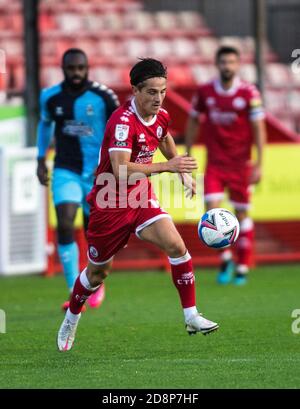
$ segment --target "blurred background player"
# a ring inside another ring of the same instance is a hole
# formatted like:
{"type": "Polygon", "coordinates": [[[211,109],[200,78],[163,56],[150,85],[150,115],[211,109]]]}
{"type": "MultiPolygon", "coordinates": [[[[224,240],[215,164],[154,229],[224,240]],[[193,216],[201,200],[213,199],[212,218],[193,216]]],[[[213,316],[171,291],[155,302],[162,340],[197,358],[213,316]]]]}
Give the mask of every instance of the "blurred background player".
{"type": "MultiPolygon", "coordinates": [[[[152,173],[172,172],[181,174],[190,173],[197,168],[195,159],[187,156],[178,156],[174,141],[168,130],[170,119],[169,114],[161,107],[166,94],[167,71],[160,61],[149,59],[141,59],[130,71],[130,80],[134,97],[113,113],[107,125],[99,159],[96,182],[88,199],[91,206],[91,215],[87,234],[88,242],[88,265],[76,280],[69,308],[59,331],[57,341],[59,350],[64,351],[72,349],[76,330],[84,302],[97,290],[109,273],[114,255],[127,244],[131,233],[135,233],[139,239],[155,244],[168,255],[171,268],[173,281],[179,293],[187,331],[191,334],[198,332],[208,333],[217,329],[219,325],[206,319],[199,314],[196,307],[194,274],[191,257],[169,214],[161,209],[148,179],[152,173]],[[168,161],[163,163],[152,163],[152,158],[158,147],[168,161]],[[137,177],[135,183],[127,179],[137,177]]],[[[196,193],[194,183],[191,187],[192,194],[196,193]]]]}
{"type": "MultiPolygon", "coordinates": [[[[206,114],[205,132],[203,138],[207,151],[207,161],[204,179],[204,189],[206,209],[210,209],[220,207],[224,194],[224,188],[228,188],[229,196],[240,224],[240,235],[236,245],[237,251],[237,263],[235,271],[234,283],[238,285],[245,284],[254,243],[254,231],[253,222],[248,213],[250,205],[250,186],[259,182],[262,176],[263,146],[266,138],[265,133],[264,113],[260,95],[255,86],[242,80],[238,76],[240,61],[239,51],[235,48],[223,46],[216,52],[216,65],[219,72],[219,78],[200,86],[192,101],[192,108],[186,130],[186,144],[188,155],[198,134],[200,125],[199,120],[199,113],[206,114]],[[256,162],[250,163],[252,142],[256,145],[256,162]]],[[[222,264],[217,279],[220,284],[230,283],[235,266],[232,259],[232,251],[228,249],[221,251],[222,264]]]]}
{"type": "MultiPolygon", "coordinates": [[[[119,105],[118,99],[112,90],[103,85],[88,80],[88,62],[86,54],[80,49],[73,48],[66,51],[62,59],[62,67],[65,78],[63,82],[42,91],[40,99],[40,121],[38,127],[37,143],[38,147],[38,163],[37,174],[41,184],[47,186],[49,182],[45,156],[53,135],[55,135],[55,148],[56,152],[52,182],[52,189],[57,219],[58,253],[63,269],[69,291],[72,292],[75,280],[79,273],[79,257],[78,246],[74,239],[74,222],[78,207],[82,205],[85,231],[87,229],[89,213],[89,207],[86,201],[86,195],[91,190],[97,165],[99,150],[102,143],[106,123],[112,113],[119,105]]],[[[89,303],[92,308],[100,305],[104,297],[104,288],[103,286],[90,298],[89,303]]],[[[68,309],[69,301],[63,304],[63,309],[68,309]]]]}

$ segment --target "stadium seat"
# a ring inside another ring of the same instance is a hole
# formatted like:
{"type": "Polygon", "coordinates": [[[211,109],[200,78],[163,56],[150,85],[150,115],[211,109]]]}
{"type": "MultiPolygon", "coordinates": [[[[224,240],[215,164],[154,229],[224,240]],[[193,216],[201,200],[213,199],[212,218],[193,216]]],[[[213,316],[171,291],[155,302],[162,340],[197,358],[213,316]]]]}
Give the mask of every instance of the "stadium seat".
{"type": "Polygon", "coordinates": [[[97,53],[97,57],[100,53],[100,56],[106,57],[112,59],[117,55],[123,54],[124,48],[118,41],[111,39],[113,38],[108,38],[106,39],[102,39],[99,41],[97,43],[95,50],[97,53]]]}
{"type": "Polygon", "coordinates": [[[157,28],[162,31],[170,31],[175,29],[178,28],[178,24],[177,20],[176,15],[174,12],[164,11],[159,11],[154,14],[156,28],[157,28]]]}
{"type": "Polygon", "coordinates": [[[291,65],[290,65],[287,67],[289,71],[289,75],[291,79],[292,85],[300,88],[300,79],[299,64],[297,71],[293,69],[291,65]]]}
{"type": "Polygon", "coordinates": [[[186,30],[196,29],[201,27],[205,27],[205,24],[203,19],[201,15],[198,13],[194,11],[181,11],[177,13],[177,15],[178,27],[183,29],[186,30]]]}
{"type": "Polygon", "coordinates": [[[56,16],[56,20],[58,28],[62,33],[68,33],[72,35],[77,32],[81,32],[82,29],[84,29],[83,22],[83,20],[80,15],[79,15],[75,13],[64,13],[56,16]]]}
{"type": "Polygon", "coordinates": [[[229,46],[237,48],[241,53],[243,50],[243,42],[241,38],[242,37],[232,36],[224,36],[219,39],[219,46],[229,46]]]}
{"type": "Polygon", "coordinates": [[[130,58],[135,60],[137,58],[142,57],[146,57],[152,53],[149,50],[148,44],[145,40],[138,38],[131,38],[123,41],[121,48],[122,48],[123,52],[124,53],[130,58]]]}
{"type": "Polygon", "coordinates": [[[278,63],[268,63],[266,67],[266,77],[269,85],[273,87],[279,87],[286,86],[290,81],[290,73],[286,65],[278,63]]]}
{"type": "Polygon", "coordinates": [[[121,15],[117,13],[112,12],[108,12],[108,13],[103,14],[103,27],[105,30],[120,31],[123,29],[123,21],[121,15]]]}
{"type": "Polygon", "coordinates": [[[16,39],[6,39],[2,44],[2,48],[5,52],[8,60],[9,59],[12,57],[17,57],[17,58],[23,55],[23,46],[22,42],[16,39]]]}
{"type": "Polygon", "coordinates": [[[188,85],[195,84],[195,82],[193,74],[189,66],[184,65],[180,66],[173,66],[173,65],[168,68],[168,80],[170,84],[175,86],[188,85]]]}
{"type": "Polygon", "coordinates": [[[83,21],[83,25],[86,30],[90,33],[93,33],[98,34],[99,30],[103,30],[103,19],[97,14],[87,14],[82,17],[83,21]]]}
{"type": "Polygon", "coordinates": [[[202,58],[210,62],[214,62],[215,54],[218,48],[219,44],[217,39],[212,37],[200,37],[196,42],[195,44],[197,48],[197,51],[202,58]]]}
{"type": "Polygon", "coordinates": [[[72,47],[74,47],[82,49],[87,55],[89,59],[90,64],[94,64],[93,63],[92,61],[95,55],[95,49],[97,48],[97,44],[96,41],[92,40],[89,38],[77,38],[72,45],[72,47]]]}
{"type": "Polygon", "coordinates": [[[49,67],[50,66],[45,66],[41,71],[41,86],[44,87],[49,87],[54,85],[62,81],[63,79],[63,74],[61,68],[57,66],[49,67]]]}
{"type": "Polygon", "coordinates": [[[244,80],[251,83],[256,83],[257,79],[256,73],[256,69],[254,64],[244,64],[241,66],[240,73],[240,77],[244,80]]]}
{"type": "Polygon", "coordinates": [[[196,53],[196,47],[194,41],[191,40],[183,37],[177,37],[179,38],[175,38],[172,42],[172,47],[173,53],[177,58],[182,59],[187,59],[195,55],[196,53]]]}
{"type": "Polygon", "coordinates": [[[137,11],[139,12],[131,12],[124,14],[123,19],[124,17],[124,27],[131,30],[135,30],[138,32],[143,33],[147,33],[147,32],[155,27],[154,20],[152,13],[141,11],[137,11]]]}
{"type": "Polygon", "coordinates": [[[199,84],[205,83],[212,80],[213,78],[217,76],[217,70],[215,66],[213,65],[194,64],[196,65],[192,65],[191,70],[193,76],[196,83],[199,84]]]}
{"type": "Polygon", "coordinates": [[[166,59],[173,54],[172,45],[170,40],[162,38],[159,38],[155,39],[151,39],[149,42],[149,56],[151,56],[155,58],[161,58],[166,59]]]}
{"type": "Polygon", "coordinates": [[[90,69],[90,76],[93,80],[111,87],[118,86],[122,85],[122,71],[120,68],[114,67],[96,67],[90,69]]]}
{"type": "Polygon", "coordinates": [[[39,30],[42,32],[47,32],[56,28],[56,26],[54,18],[52,14],[48,13],[40,13],[39,18],[39,30]]]}
{"type": "Polygon", "coordinates": [[[287,104],[290,111],[295,114],[300,115],[300,90],[293,90],[287,93],[287,104]]]}
{"type": "Polygon", "coordinates": [[[281,113],[286,111],[287,107],[286,102],[287,104],[286,97],[286,92],[281,90],[271,89],[267,89],[265,92],[265,99],[264,101],[266,108],[275,114],[281,113]]]}

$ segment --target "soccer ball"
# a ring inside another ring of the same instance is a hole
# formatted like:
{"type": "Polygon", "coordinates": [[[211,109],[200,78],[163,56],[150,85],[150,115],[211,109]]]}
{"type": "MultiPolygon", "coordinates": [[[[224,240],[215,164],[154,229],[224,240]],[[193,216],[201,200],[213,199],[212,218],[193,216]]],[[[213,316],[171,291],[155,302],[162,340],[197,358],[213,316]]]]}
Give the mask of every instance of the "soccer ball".
{"type": "Polygon", "coordinates": [[[201,239],[207,246],[219,249],[228,247],[234,243],[237,239],[239,234],[239,223],[236,216],[227,210],[222,208],[216,208],[208,211],[204,214],[199,222],[198,227],[198,234],[201,239]]]}

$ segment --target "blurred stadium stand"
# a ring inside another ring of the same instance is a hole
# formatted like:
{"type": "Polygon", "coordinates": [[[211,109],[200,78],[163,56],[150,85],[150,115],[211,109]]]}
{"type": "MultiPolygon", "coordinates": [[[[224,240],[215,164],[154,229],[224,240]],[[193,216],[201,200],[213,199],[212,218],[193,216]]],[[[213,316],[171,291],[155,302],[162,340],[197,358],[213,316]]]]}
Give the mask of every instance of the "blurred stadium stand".
{"type": "MultiPolygon", "coordinates": [[[[89,56],[91,68],[91,77],[117,88],[128,84],[127,77],[130,65],[139,57],[150,55],[161,59],[169,66],[170,84],[177,88],[192,87],[211,78],[215,74],[214,55],[219,44],[231,44],[237,46],[242,52],[242,62],[241,77],[252,82],[256,82],[254,63],[254,39],[250,36],[215,36],[216,27],[210,28],[203,16],[196,10],[181,11],[149,11],[144,9],[143,2],[135,0],[81,1],[67,0],[63,2],[56,0],[41,0],[39,8],[40,13],[39,22],[41,41],[41,66],[40,77],[42,86],[50,86],[62,79],[60,64],[61,54],[69,47],[74,46],[83,48],[89,56]]],[[[266,91],[265,96],[267,108],[288,127],[299,132],[300,122],[300,76],[293,73],[289,65],[281,63],[275,53],[268,44],[266,74],[266,91]]],[[[12,0],[8,3],[0,0],[0,48],[4,49],[7,55],[7,79],[0,82],[0,87],[9,94],[23,91],[24,86],[23,25],[21,2],[17,0],[12,0]]],[[[204,2],[202,8],[213,22],[211,7],[204,2]]],[[[149,2],[145,1],[146,5],[152,3],[152,7],[169,2],[149,2]]]]}

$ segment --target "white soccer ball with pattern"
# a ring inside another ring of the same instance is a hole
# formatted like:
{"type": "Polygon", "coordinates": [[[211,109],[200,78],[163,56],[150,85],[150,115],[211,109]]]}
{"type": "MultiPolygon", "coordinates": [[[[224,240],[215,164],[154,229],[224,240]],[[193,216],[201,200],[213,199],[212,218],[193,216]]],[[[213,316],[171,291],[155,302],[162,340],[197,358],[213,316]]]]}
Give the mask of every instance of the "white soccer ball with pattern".
{"type": "Polygon", "coordinates": [[[208,211],[203,215],[198,225],[198,234],[201,239],[207,246],[219,249],[228,247],[232,245],[237,239],[240,232],[239,223],[236,216],[229,211],[225,209],[221,208],[216,208],[208,211]]]}

